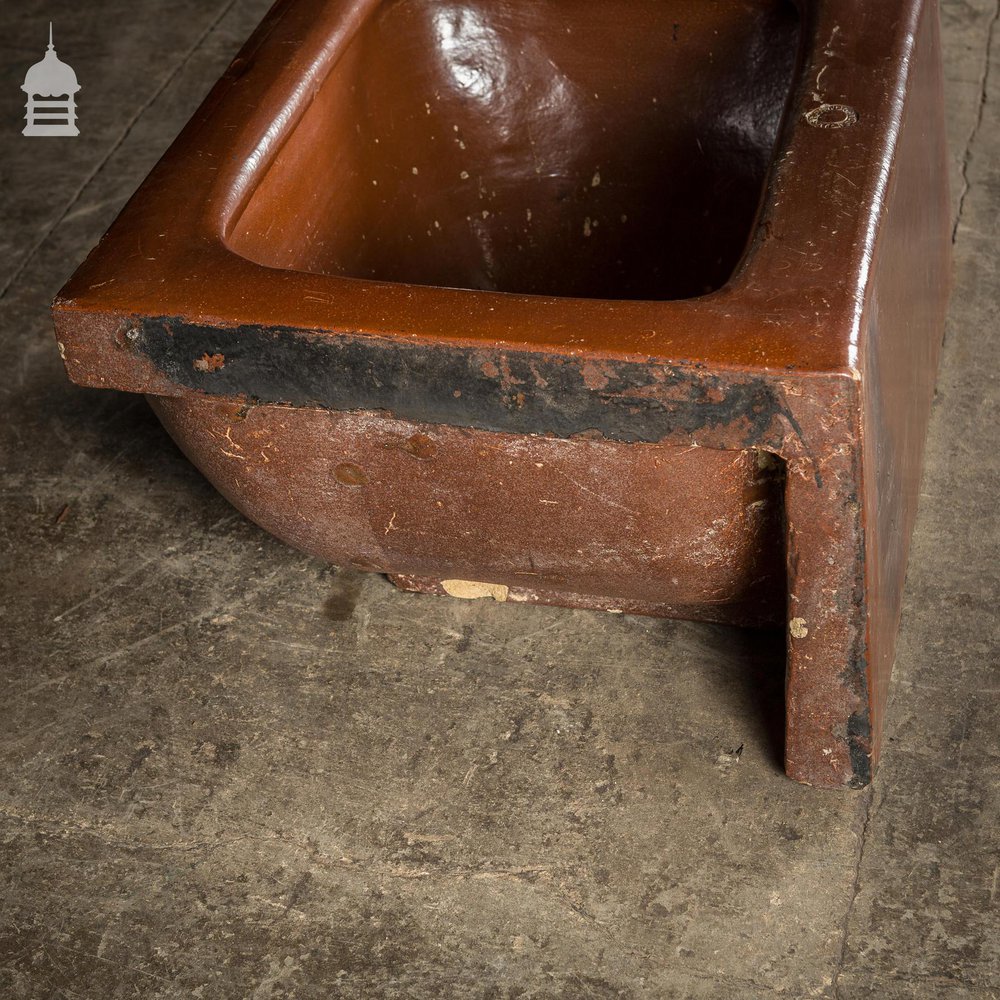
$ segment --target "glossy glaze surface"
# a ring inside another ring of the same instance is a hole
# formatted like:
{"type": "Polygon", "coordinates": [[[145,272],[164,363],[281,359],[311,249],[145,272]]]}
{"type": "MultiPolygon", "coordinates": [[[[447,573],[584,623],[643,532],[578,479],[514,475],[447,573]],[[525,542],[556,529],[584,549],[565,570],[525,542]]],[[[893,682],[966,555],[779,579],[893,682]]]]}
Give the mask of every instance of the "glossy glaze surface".
{"type": "Polygon", "coordinates": [[[544,2],[404,0],[380,4],[329,74],[228,236],[229,247],[258,262],[289,269],[429,285],[579,297],[669,299],[698,296],[724,285],[745,250],[761,198],[798,56],[799,18],[791,0],[625,0],[544,2]]]}

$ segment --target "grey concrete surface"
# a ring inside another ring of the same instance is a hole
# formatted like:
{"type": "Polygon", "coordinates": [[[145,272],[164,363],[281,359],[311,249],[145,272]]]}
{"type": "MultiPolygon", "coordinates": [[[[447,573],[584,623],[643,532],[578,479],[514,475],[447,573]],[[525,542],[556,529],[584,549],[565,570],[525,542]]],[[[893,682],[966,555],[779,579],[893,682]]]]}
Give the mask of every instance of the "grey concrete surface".
{"type": "Polygon", "coordinates": [[[995,68],[996,0],[943,2],[956,223],[956,283],[909,578],[881,775],[864,793],[828,793],[791,784],[779,771],[782,641],[737,629],[397,593],[384,579],[340,572],[289,550],[237,515],[184,460],[140,399],[80,389],[66,382],[52,339],[46,304],[185,121],[267,6],[267,0],[68,3],[29,0],[0,10],[0,567],[0,748],[0,996],[12,998],[624,998],[871,997],[983,998],[1000,996],[997,618],[1000,463],[996,451],[1000,278],[1000,73],[995,68]],[[59,51],[81,77],[79,140],[30,140],[20,137],[22,73],[42,52],[50,17],[59,51]]]}

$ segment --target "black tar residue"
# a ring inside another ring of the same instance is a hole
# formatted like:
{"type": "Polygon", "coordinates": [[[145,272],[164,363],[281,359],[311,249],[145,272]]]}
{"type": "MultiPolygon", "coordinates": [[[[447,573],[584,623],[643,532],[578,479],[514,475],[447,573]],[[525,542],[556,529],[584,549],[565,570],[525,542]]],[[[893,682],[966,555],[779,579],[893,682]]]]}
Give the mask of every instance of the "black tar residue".
{"type": "Polygon", "coordinates": [[[332,409],[385,411],[399,418],[504,432],[546,434],[567,438],[588,431],[598,431],[608,439],[628,442],[661,440],[672,433],[719,428],[744,420],[744,446],[779,447],[781,433],[774,421],[780,413],[795,424],[766,380],[749,376],[739,382],[695,370],[648,362],[602,361],[600,367],[607,384],[597,390],[585,382],[582,360],[546,353],[417,344],[349,335],[313,335],[293,328],[250,325],[221,329],[165,317],[145,319],[132,346],[177,385],[210,395],[241,398],[254,402],[332,409]],[[222,355],[225,362],[214,370],[199,370],[194,363],[206,356],[222,355]]]}

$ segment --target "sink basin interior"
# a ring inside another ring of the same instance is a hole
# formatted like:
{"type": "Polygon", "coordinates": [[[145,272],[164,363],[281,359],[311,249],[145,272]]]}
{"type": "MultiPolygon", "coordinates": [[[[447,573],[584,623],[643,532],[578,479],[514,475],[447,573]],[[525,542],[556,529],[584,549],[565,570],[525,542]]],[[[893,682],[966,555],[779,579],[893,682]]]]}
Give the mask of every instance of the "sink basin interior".
{"type": "Polygon", "coordinates": [[[751,234],[797,64],[800,25],[796,4],[784,0],[385,0],[372,13],[332,69],[226,234],[230,249],[266,266],[368,279],[540,295],[679,300],[722,287],[740,261],[751,234]]]}

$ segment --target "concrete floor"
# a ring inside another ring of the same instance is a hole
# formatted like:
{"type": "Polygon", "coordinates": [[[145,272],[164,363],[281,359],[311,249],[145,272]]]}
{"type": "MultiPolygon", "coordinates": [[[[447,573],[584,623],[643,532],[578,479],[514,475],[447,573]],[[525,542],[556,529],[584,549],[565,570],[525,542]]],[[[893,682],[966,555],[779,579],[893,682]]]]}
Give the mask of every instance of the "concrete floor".
{"type": "Polygon", "coordinates": [[[235,513],[182,458],[141,399],[75,388],[62,375],[46,304],[172,138],[267,7],[268,0],[24,1],[3,7],[0,166],[0,407],[2,605],[0,996],[12,998],[449,997],[507,998],[1000,997],[997,620],[1000,463],[997,454],[1000,269],[1000,73],[989,70],[990,40],[997,35],[997,0],[944,0],[944,21],[956,218],[956,284],[909,579],[881,773],[874,787],[856,794],[797,787],[779,772],[782,642],[739,630],[508,604],[470,603],[399,593],[383,579],[336,571],[284,547],[235,513]],[[81,137],[75,140],[26,140],[19,135],[24,68],[41,56],[52,17],[59,54],[78,70],[81,137]]]}

